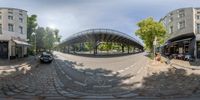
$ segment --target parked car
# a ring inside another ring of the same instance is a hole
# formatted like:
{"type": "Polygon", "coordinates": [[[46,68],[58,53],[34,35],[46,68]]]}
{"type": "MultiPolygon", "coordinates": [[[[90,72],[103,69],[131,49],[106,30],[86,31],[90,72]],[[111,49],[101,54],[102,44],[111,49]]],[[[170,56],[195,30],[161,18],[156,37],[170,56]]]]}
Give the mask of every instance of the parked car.
{"type": "Polygon", "coordinates": [[[43,52],[40,56],[40,62],[45,63],[51,63],[53,60],[53,55],[52,54],[47,52],[43,52]]]}

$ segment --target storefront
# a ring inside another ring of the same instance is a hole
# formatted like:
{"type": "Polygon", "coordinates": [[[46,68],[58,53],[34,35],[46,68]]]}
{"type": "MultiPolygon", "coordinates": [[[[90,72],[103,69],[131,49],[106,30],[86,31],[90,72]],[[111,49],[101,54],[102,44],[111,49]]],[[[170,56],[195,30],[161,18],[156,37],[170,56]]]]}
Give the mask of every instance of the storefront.
{"type": "Polygon", "coordinates": [[[31,45],[29,44],[25,41],[17,40],[11,39],[13,40],[7,41],[0,41],[0,59],[11,59],[20,58],[28,56],[27,52],[27,48],[31,45]]]}
{"type": "Polygon", "coordinates": [[[25,41],[16,40],[12,40],[11,47],[11,53],[10,57],[11,59],[18,58],[26,57],[27,55],[27,48],[31,45],[29,44],[25,41]]]}
{"type": "Polygon", "coordinates": [[[197,44],[197,58],[200,59],[200,41],[198,41],[197,44]]]}
{"type": "Polygon", "coordinates": [[[8,58],[8,41],[0,41],[0,59],[4,59],[8,58]]]}
{"type": "MultiPolygon", "coordinates": [[[[195,58],[196,53],[195,50],[195,44],[196,40],[194,35],[190,35],[186,36],[187,35],[183,35],[175,38],[171,38],[173,39],[168,40],[164,46],[163,54],[166,56],[169,56],[175,58],[185,59],[189,57],[190,58],[195,58]]],[[[199,50],[200,48],[200,44],[198,44],[199,46],[199,50]]],[[[200,52],[200,50],[198,51],[197,52],[197,53],[200,52]]]]}

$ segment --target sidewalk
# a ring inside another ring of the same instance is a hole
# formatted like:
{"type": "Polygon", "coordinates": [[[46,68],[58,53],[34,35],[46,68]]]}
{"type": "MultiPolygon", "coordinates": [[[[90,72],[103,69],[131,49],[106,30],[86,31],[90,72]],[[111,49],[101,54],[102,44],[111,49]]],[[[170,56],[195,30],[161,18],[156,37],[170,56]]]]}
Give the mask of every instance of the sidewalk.
{"type": "MultiPolygon", "coordinates": [[[[170,62],[171,66],[178,67],[180,67],[188,69],[196,70],[200,70],[200,60],[198,60],[194,62],[187,61],[183,60],[175,59],[171,59],[170,62]]],[[[167,59],[166,58],[162,56],[163,61],[167,61],[167,59]]]]}
{"type": "Polygon", "coordinates": [[[31,69],[31,67],[36,65],[38,64],[38,60],[34,58],[36,57],[33,56],[28,56],[30,57],[21,58],[8,61],[10,60],[4,60],[0,59],[0,73],[5,72],[3,71],[10,72],[20,70],[24,69],[22,70],[27,70],[31,69]]]}
{"type": "Polygon", "coordinates": [[[199,61],[195,62],[184,61],[182,60],[173,59],[172,58],[171,63],[173,66],[177,66],[190,69],[195,70],[200,70],[200,67],[198,63],[199,63],[199,61]]]}

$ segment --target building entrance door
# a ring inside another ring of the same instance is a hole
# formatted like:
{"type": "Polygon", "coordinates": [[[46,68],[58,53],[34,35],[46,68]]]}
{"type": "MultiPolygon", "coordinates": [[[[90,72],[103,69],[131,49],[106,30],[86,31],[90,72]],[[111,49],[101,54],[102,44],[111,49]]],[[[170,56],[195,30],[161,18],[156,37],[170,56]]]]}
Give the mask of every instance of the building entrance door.
{"type": "Polygon", "coordinates": [[[0,42],[0,58],[4,58],[2,59],[7,58],[8,58],[8,42],[0,42]]]}
{"type": "Polygon", "coordinates": [[[197,43],[197,57],[199,60],[200,56],[200,41],[198,42],[197,43]]]}

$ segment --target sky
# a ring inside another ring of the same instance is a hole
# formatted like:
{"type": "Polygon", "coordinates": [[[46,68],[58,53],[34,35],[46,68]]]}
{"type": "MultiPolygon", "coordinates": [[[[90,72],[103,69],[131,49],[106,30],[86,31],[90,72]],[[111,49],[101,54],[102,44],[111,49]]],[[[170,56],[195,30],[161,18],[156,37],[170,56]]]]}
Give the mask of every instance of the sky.
{"type": "Polygon", "coordinates": [[[200,0],[0,0],[0,7],[7,7],[23,9],[28,11],[28,15],[36,14],[38,18],[37,17],[37,22],[40,26],[45,27],[49,27],[59,29],[62,40],[66,39],[69,36],[78,32],[89,29],[96,28],[105,28],[117,30],[127,34],[141,41],[136,35],[135,37],[135,32],[138,28],[136,23],[142,20],[149,17],[153,17],[157,21],[171,11],[179,8],[190,7],[200,7],[200,0]]]}

